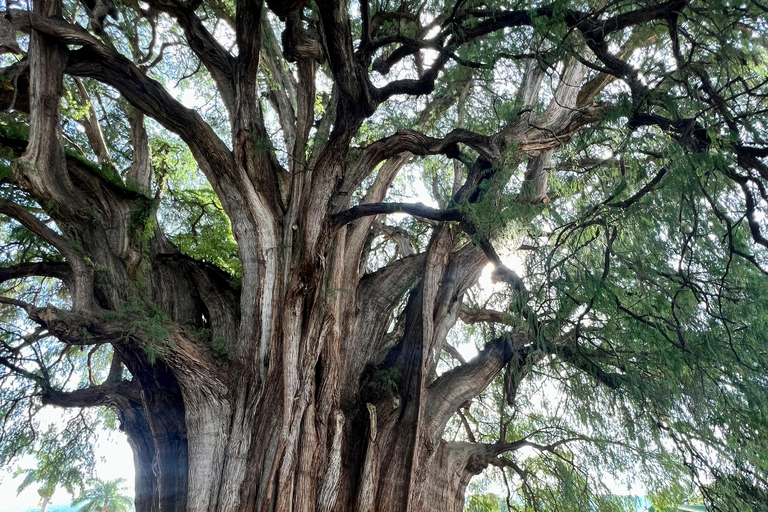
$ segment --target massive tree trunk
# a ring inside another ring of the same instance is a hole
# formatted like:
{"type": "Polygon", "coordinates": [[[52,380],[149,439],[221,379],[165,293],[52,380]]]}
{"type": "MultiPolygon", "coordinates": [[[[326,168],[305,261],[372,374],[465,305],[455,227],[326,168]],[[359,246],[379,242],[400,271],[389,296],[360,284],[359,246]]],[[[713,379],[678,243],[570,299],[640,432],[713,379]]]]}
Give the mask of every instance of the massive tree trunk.
{"type": "MultiPolygon", "coordinates": [[[[521,203],[546,202],[546,171],[552,151],[585,125],[603,118],[604,108],[591,102],[599,88],[577,98],[587,68],[571,58],[548,109],[538,117],[529,109],[491,136],[456,128],[440,140],[405,128],[364,148],[353,159],[349,149],[361,124],[391,95],[429,93],[451,52],[443,52],[418,80],[397,80],[377,89],[366,73],[373,55],[368,37],[354,50],[346,2],[319,1],[319,35],[305,28],[296,7],[285,7],[284,53],[261,45],[264,23],[261,3],[239,0],[233,17],[238,53],[232,56],[182,3],[150,0],[149,5],[176,18],[191,47],[211,75],[231,116],[231,150],[195,111],[183,107],[160,84],[102,40],[61,18],[57,0],[36,1],[34,13],[7,12],[16,28],[30,33],[31,133],[29,142],[5,140],[21,157],[13,172],[17,183],[48,212],[60,230],[56,231],[8,200],[0,200],[0,209],[52,245],[66,258],[67,266],[30,269],[28,275],[61,275],[72,291],[71,311],[23,304],[30,318],[70,345],[113,344],[114,354],[109,379],[91,388],[63,393],[39,378],[45,402],[62,406],[106,405],[116,410],[134,453],[137,512],[274,511],[288,512],[462,510],[467,482],[512,445],[450,442],[441,438],[449,418],[514,360],[513,373],[523,374],[536,343],[526,334],[505,335],[489,343],[476,358],[438,376],[437,368],[448,334],[462,310],[463,297],[489,261],[497,266],[496,275],[522,293],[520,279],[503,266],[488,238],[457,205],[481,201],[487,184],[500,170],[530,158],[521,203]],[[157,227],[144,116],[151,117],[186,141],[229,216],[243,266],[240,283],[214,266],[182,255],[157,227]],[[98,169],[64,154],[59,106],[63,74],[99,80],[117,89],[137,112],[131,119],[134,160],[124,187],[107,164],[98,169]],[[452,205],[440,210],[423,206],[382,202],[396,173],[412,158],[441,154],[469,165],[465,181],[458,172],[452,205]],[[377,214],[399,211],[435,221],[426,251],[405,256],[371,273],[360,275],[377,214]],[[286,170],[260,140],[268,140],[256,85],[261,55],[267,68],[278,71],[286,59],[296,62],[297,72],[279,75],[283,85],[268,98],[280,118],[291,159],[286,170]],[[336,85],[325,118],[314,120],[317,60],[327,61],[336,85]],[[374,172],[375,178],[359,204],[352,205],[352,193],[374,172]],[[460,145],[478,153],[474,163],[459,151],[460,145]]],[[[451,107],[466,94],[466,86],[430,102],[419,123],[451,107]]],[[[532,64],[521,94],[522,105],[534,104],[538,96],[543,72],[532,64]]],[[[591,25],[575,18],[569,22],[586,33],[599,48],[609,28],[598,34],[591,25]]],[[[496,27],[532,24],[523,11],[496,27]]],[[[637,12],[640,21],[661,16],[666,11],[648,8],[637,12]]]]}

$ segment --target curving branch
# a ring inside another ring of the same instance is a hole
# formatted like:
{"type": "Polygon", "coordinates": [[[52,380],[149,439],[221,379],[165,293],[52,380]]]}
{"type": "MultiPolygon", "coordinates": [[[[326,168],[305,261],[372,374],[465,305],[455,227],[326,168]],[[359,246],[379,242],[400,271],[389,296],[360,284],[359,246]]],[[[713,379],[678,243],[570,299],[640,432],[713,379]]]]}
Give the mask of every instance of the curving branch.
{"type": "MultiPolygon", "coordinates": [[[[215,189],[221,190],[222,184],[232,181],[233,165],[231,152],[226,145],[196,111],[185,107],[171,96],[160,83],[150,78],[127,58],[108,46],[79,26],[71,24],[61,18],[47,18],[27,11],[12,9],[0,14],[11,20],[15,30],[28,33],[35,30],[64,45],[81,46],[78,50],[70,51],[66,71],[73,75],[94,78],[117,89],[130,103],[147,115],[155,119],[166,128],[177,134],[188,144],[201,168],[209,178],[215,189]]],[[[225,204],[226,194],[219,194],[225,204]]]]}
{"type": "Polygon", "coordinates": [[[114,312],[101,311],[85,313],[80,311],[64,310],[51,305],[41,307],[16,299],[0,296],[0,304],[6,304],[18,307],[25,311],[29,319],[47,330],[50,335],[69,345],[84,346],[100,345],[106,343],[119,344],[131,339],[137,339],[147,334],[137,321],[137,318],[127,315],[114,318],[114,312]]]}
{"type": "Polygon", "coordinates": [[[376,90],[375,94],[376,100],[380,103],[385,101],[393,96],[400,95],[423,95],[431,93],[434,89],[436,81],[440,72],[448,61],[451,54],[448,52],[441,52],[430,68],[417,79],[404,79],[396,80],[376,90]]]}
{"type": "Polygon", "coordinates": [[[429,207],[421,203],[368,203],[358,205],[347,210],[336,214],[330,218],[334,227],[338,228],[355,220],[364,217],[383,214],[402,213],[406,213],[413,216],[438,221],[461,221],[461,214],[455,210],[442,210],[429,207]]]}
{"type": "Polygon", "coordinates": [[[70,391],[64,391],[56,389],[50,386],[44,387],[41,398],[44,405],[53,405],[63,407],[84,407],[103,406],[125,408],[132,402],[141,403],[141,390],[138,383],[134,381],[117,381],[70,391]]]}
{"type": "MultiPolygon", "coordinates": [[[[401,45],[385,57],[374,63],[374,69],[385,75],[398,62],[409,56],[418,57],[422,50],[428,49],[439,53],[432,66],[417,79],[396,80],[375,91],[377,100],[382,101],[399,94],[422,95],[432,91],[436,77],[448,61],[452,59],[464,65],[473,65],[459,57],[456,52],[462,45],[497,31],[514,27],[532,26],[538,18],[560,16],[570,28],[579,30],[590,48],[607,67],[607,71],[617,77],[627,79],[633,89],[639,89],[640,83],[631,67],[621,59],[627,52],[622,50],[620,58],[608,52],[607,36],[635,25],[666,18],[684,8],[687,2],[683,0],[670,0],[662,3],[623,13],[606,19],[584,12],[547,5],[531,10],[469,9],[457,8],[452,15],[436,21],[434,26],[440,29],[436,35],[425,36],[432,31],[423,30],[421,38],[408,38],[399,33],[385,35],[360,46],[361,60],[373,50],[396,44],[401,45]]],[[[593,83],[589,93],[582,97],[582,105],[610,81],[602,77],[593,83]]],[[[404,16],[411,13],[376,13],[380,17],[388,14],[404,16]]]]}
{"type": "Polygon", "coordinates": [[[490,161],[496,160],[500,155],[499,149],[494,146],[492,138],[469,130],[458,128],[451,131],[441,138],[430,137],[418,131],[400,128],[395,134],[372,143],[363,150],[363,161],[368,168],[372,169],[379,163],[394,156],[406,151],[418,156],[442,155],[458,159],[462,159],[458,144],[464,144],[475,150],[484,158],[490,161]]]}
{"type": "Polygon", "coordinates": [[[68,283],[72,278],[71,270],[68,264],[64,262],[33,262],[29,263],[22,263],[15,265],[4,267],[0,267],[0,284],[12,279],[24,278],[37,276],[44,277],[56,278],[68,283]]]}
{"type": "Polygon", "coordinates": [[[82,407],[105,406],[123,409],[132,404],[141,404],[141,389],[137,381],[109,380],[103,384],[70,391],[65,391],[55,388],[48,378],[48,370],[43,367],[40,372],[32,372],[18,365],[6,357],[0,356],[0,366],[4,367],[19,376],[34,382],[39,386],[43,405],[53,405],[63,407],[82,407]]]}
{"type": "Polygon", "coordinates": [[[642,199],[647,194],[655,189],[656,187],[667,173],[666,167],[662,167],[656,175],[645,185],[628,199],[621,201],[608,202],[606,206],[620,208],[627,208],[642,199]]]}

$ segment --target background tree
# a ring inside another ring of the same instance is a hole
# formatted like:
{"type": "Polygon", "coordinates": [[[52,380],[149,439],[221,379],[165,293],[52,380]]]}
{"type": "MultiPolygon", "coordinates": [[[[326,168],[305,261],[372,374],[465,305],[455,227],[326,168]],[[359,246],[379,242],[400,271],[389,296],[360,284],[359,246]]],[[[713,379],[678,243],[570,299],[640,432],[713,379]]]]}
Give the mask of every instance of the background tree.
{"type": "Polygon", "coordinates": [[[73,506],[79,506],[78,512],[128,512],[133,510],[133,500],[124,494],[125,490],[125,479],[119,479],[108,481],[104,481],[97,479],[93,479],[88,484],[88,488],[81,493],[73,502],[73,506]]]}
{"type": "Polygon", "coordinates": [[[45,512],[56,490],[60,487],[74,497],[77,491],[82,492],[87,477],[92,471],[93,456],[89,442],[93,440],[78,428],[78,421],[69,421],[60,436],[56,429],[52,428],[40,436],[35,450],[26,449],[27,453],[33,450],[37,465],[35,469],[20,470],[16,472],[17,476],[23,474],[24,478],[18,488],[18,494],[33,485],[37,486],[40,499],[40,512],[45,512]]]}
{"type": "Polygon", "coordinates": [[[738,475],[755,493],[724,485],[708,495],[716,507],[736,503],[746,511],[766,486],[766,327],[768,303],[766,247],[766,7],[757,1],[667,1],[501,2],[482,0],[260,2],[256,0],[150,0],[138,2],[39,0],[28,9],[9,4],[0,22],[5,61],[2,92],[2,294],[0,454],[4,463],[35,446],[39,406],[106,407],[114,412],[134,451],[137,511],[461,510],[468,481],[491,465],[508,487],[506,507],[529,510],[624,510],[630,504],[606,490],[605,476],[643,475],[653,496],[669,496],[684,476],[702,487],[726,475],[738,475]],[[490,263],[493,294],[475,285],[490,263]],[[469,339],[480,351],[468,362],[459,349],[469,339]],[[519,268],[505,262],[512,251],[523,261],[519,268]]]}

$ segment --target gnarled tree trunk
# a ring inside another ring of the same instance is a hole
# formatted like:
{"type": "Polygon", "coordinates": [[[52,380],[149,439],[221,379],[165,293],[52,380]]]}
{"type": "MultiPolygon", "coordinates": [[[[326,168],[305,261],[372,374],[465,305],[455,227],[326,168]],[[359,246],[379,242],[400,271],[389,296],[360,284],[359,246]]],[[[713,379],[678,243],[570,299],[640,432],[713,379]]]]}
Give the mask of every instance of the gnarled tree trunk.
{"type": "MultiPolygon", "coordinates": [[[[261,2],[238,0],[232,20],[238,49],[235,57],[211,36],[195,13],[179,1],[149,0],[149,5],[174,17],[217,86],[231,118],[231,150],[195,111],[185,108],[144,71],[95,36],[61,18],[60,0],[36,1],[34,13],[7,11],[15,27],[30,33],[31,133],[29,144],[5,140],[23,155],[14,169],[16,182],[45,209],[60,229],[59,233],[8,201],[0,199],[0,209],[61,251],[68,265],[30,270],[30,275],[58,275],[70,284],[72,310],[24,305],[30,318],[70,345],[113,344],[114,354],[109,379],[95,387],[71,392],[58,391],[41,379],[45,402],[63,406],[105,405],[116,409],[136,459],[136,511],[389,512],[462,509],[467,482],[512,445],[448,442],[441,437],[449,419],[462,405],[480,393],[512,359],[521,363],[510,371],[524,373],[535,344],[523,333],[491,341],[476,358],[438,376],[437,367],[448,333],[461,313],[463,298],[489,261],[497,266],[496,275],[520,291],[521,280],[503,266],[491,243],[457,205],[483,200],[485,186],[502,169],[531,157],[525,179],[532,184],[520,202],[546,201],[546,169],[552,151],[582,127],[602,118],[605,109],[591,102],[600,87],[577,99],[586,67],[571,59],[548,110],[538,117],[528,109],[494,135],[482,135],[459,128],[438,139],[404,128],[351,156],[350,147],[362,122],[392,95],[430,93],[451,52],[443,52],[421,77],[374,87],[366,73],[374,56],[369,35],[354,48],[346,2],[318,0],[317,32],[307,29],[299,16],[301,1],[277,13],[285,18],[284,49],[260,47],[265,26],[261,2]],[[229,216],[243,266],[240,282],[211,265],[182,255],[156,227],[144,117],[150,117],[185,140],[229,216]],[[124,187],[107,178],[108,154],[101,172],[64,153],[59,106],[63,74],[99,80],[117,89],[137,112],[131,119],[134,160],[124,187]],[[421,205],[382,202],[395,175],[411,158],[441,154],[469,164],[466,179],[456,181],[452,205],[438,210],[421,205]],[[399,211],[435,221],[426,251],[405,256],[372,273],[361,275],[376,215],[399,211]],[[278,71],[285,58],[297,62],[297,74],[280,74],[283,87],[270,93],[292,157],[286,170],[260,140],[268,140],[256,85],[261,56],[265,67],[278,71]],[[327,114],[314,123],[316,61],[326,60],[336,84],[327,114]],[[377,171],[359,204],[352,205],[352,192],[377,171]],[[469,163],[458,148],[469,147],[479,156],[469,163]]],[[[446,110],[466,94],[466,87],[433,99],[418,123],[446,110]]],[[[521,97],[522,105],[535,104],[543,73],[533,64],[521,97]]],[[[534,23],[525,10],[493,29],[534,23]]],[[[644,20],[663,15],[662,9],[637,11],[644,20]]],[[[612,25],[590,39],[596,46],[612,25]]],[[[569,22],[584,32],[591,28],[575,19],[569,22]]]]}

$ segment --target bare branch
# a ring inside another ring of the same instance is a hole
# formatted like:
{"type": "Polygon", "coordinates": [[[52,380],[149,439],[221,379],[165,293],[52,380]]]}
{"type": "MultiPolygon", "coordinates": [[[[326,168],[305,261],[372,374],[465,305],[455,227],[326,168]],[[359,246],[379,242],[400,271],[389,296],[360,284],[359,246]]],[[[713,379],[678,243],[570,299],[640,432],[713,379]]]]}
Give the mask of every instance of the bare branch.
{"type": "Polygon", "coordinates": [[[500,156],[500,152],[493,144],[492,138],[464,129],[454,129],[442,138],[430,137],[416,130],[398,129],[396,134],[377,141],[365,148],[363,158],[369,168],[373,168],[380,162],[406,151],[418,156],[436,155],[440,154],[453,158],[462,158],[457,144],[464,144],[476,150],[483,157],[490,161],[494,161],[500,156]]]}
{"type": "Polygon", "coordinates": [[[83,126],[90,145],[96,156],[99,164],[114,167],[109,150],[104,139],[96,111],[91,100],[90,96],[81,79],[76,78],[74,80],[81,98],[87,109],[87,114],[85,118],[81,120],[83,126]]]}
{"type": "Polygon", "coordinates": [[[63,391],[49,387],[43,390],[42,397],[43,404],[64,407],[82,407],[107,406],[123,408],[131,402],[137,403],[141,401],[141,391],[137,382],[131,381],[117,381],[70,391],[63,391]]]}
{"type": "Polygon", "coordinates": [[[72,278],[71,270],[68,264],[63,262],[35,262],[31,263],[23,263],[6,267],[0,267],[0,283],[13,279],[31,277],[35,276],[55,278],[67,282],[72,278]]]}
{"type": "Polygon", "coordinates": [[[358,205],[347,210],[336,214],[331,217],[332,222],[335,227],[340,227],[359,218],[373,215],[397,213],[406,213],[414,216],[437,221],[457,221],[461,220],[461,216],[457,211],[447,210],[441,210],[429,207],[421,203],[368,203],[358,205]]]}

